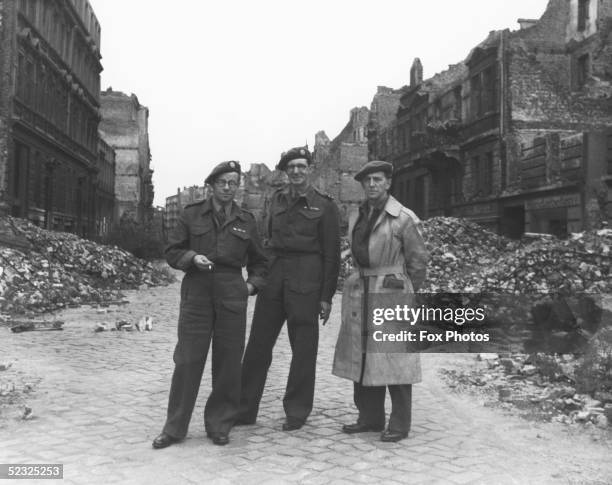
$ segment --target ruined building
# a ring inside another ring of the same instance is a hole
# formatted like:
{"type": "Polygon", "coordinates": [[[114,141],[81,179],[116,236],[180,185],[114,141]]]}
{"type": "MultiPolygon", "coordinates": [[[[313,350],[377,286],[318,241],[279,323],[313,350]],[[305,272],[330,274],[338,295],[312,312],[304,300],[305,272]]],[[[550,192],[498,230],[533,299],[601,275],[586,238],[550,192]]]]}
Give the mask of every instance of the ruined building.
{"type": "Polygon", "coordinates": [[[102,119],[100,125],[100,131],[103,138],[116,151],[115,193],[117,201],[117,215],[120,220],[129,220],[142,224],[151,220],[153,213],[153,201],[154,193],[152,179],[153,171],[150,166],[151,155],[149,146],[148,125],[149,109],[140,104],[138,98],[133,94],[129,96],[121,92],[109,88],[101,94],[101,109],[102,119]]]}
{"type": "Polygon", "coordinates": [[[100,137],[99,142],[99,149],[98,168],[96,192],[97,196],[96,211],[96,235],[104,239],[109,235],[117,220],[115,200],[115,174],[116,166],[114,149],[109,145],[100,137]]]}
{"type": "Polygon", "coordinates": [[[185,187],[183,189],[177,188],[177,193],[166,198],[165,212],[164,217],[164,226],[167,231],[172,231],[176,226],[178,218],[182,210],[187,205],[207,198],[209,194],[206,186],[195,186],[185,187]]]}
{"type": "Polygon", "coordinates": [[[315,134],[313,184],[334,197],[340,209],[342,221],[346,222],[348,213],[352,207],[357,205],[363,196],[360,184],[354,180],[354,176],[368,159],[368,152],[367,129],[369,118],[369,110],[364,107],[351,109],[349,122],[340,133],[331,142],[323,130],[315,134]]]}
{"type": "Polygon", "coordinates": [[[90,5],[86,0],[0,0],[0,158],[0,213],[25,218],[46,228],[73,232],[86,237],[95,236],[101,222],[97,218],[103,211],[99,208],[98,189],[99,173],[107,173],[109,160],[99,156],[99,138],[98,134],[100,74],[102,70],[100,50],[100,26],[90,5]]]}
{"type": "Polygon", "coordinates": [[[525,232],[550,232],[561,236],[610,221],[612,211],[612,0],[551,0],[540,20],[521,19],[519,31],[494,31],[462,61],[428,79],[423,79],[423,67],[418,59],[414,60],[409,85],[391,93],[399,96],[399,104],[391,120],[374,117],[377,99],[373,102],[368,134],[369,159],[390,159],[396,166],[393,193],[421,217],[444,215],[469,217],[514,238],[525,232]]]}

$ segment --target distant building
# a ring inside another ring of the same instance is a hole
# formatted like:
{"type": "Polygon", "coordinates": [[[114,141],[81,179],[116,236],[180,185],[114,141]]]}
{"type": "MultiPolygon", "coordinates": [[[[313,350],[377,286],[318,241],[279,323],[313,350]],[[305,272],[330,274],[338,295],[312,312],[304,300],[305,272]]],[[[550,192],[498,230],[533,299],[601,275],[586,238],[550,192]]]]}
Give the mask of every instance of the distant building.
{"type": "Polygon", "coordinates": [[[100,73],[102,69],[100,61],[100,26],[90,5],[86,0],[0,0],[0,7],[0,117],[0,213],[24,218],[49,229],[73,232],[86,237],[94,235],[98,226],[95,190],[97,176],[100,73]]]}
{"type": "Polygon", "coordinates": [[[396,167],[393,193],[421,217],[444,215],[468,217],[509,236],[517,237],[526,232],[548,232],[562,236],[612,220],[612,0],[551,0],[540,20],[521,19],[519,31],[494,31],[461,62],[428,79],[423,79],[421,62],[416,58],[411,71],[410,85],[397,90],[399,105],[391,123],[371,118],[369,129],[369,158],[392,160],[396,167]]]}
{"type": "Polygon", "coordinates": [[[164,216],[164,226],[167,232],[171,232],[176,226],[179,215],[186,205],[202,200],[208,197],[208,191],[206,186],[192,186],[190,187],[178,188],[175,195],[167,197],[164,216]]]}
{"type": "Polygon", "coordinates": [[[151,155],[149,144],[148,127],[149,109],[140,104],[138,98],[133,94],[129,96],[123,93],[109,89],[101,93],[101,107],[102,119],[100,125],[101,136],[116,151],[115,191],[117,202],[117,215],[119,220],[128,219],[141,224],[149,221],[153,215],[153,202],[154,192],[152,180],[153,171],[150,165],[151,155]]]}
{"type": "Polygon", "coordinates": [[[371,112],[365,107],[351,109],[349,121],[340,134],[330,141],[325,132],[321,131],[315,135],[313,184],[333,197],[340,208],[342,221],[346,226],[348,213],[353,208],[363,199],[363,192],[359,183],[354,180],[354,176],[368,160],[368,147],[367,130],[371,112]]]}
{"type": "Polygon", "coordinates": [[[97,176],[95,208],[96,208],[96,236],[103,239],[108,236],[118,219],[115,210],[115,174],[116,166],[114,149],[101,138],[99,140],[99,153],[97,169],[98,169],[97,176]]]}

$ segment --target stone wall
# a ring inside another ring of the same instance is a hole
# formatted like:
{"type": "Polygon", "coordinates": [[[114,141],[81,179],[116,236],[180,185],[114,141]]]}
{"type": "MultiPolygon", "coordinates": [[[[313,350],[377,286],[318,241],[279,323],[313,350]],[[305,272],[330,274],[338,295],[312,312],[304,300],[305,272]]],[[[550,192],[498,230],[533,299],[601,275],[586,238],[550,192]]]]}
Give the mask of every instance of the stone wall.
{"type": "Polygon", "coordinates": [[[9,134],[8,119],[9,114],[8,112],[10,89],[10,63],[8,57],[10,51],[9,47],[9,34],[7,24],[7,8],[10,3],[5,0],[0,0],[0,214],[6,214],[8,211],[7,197],[8,185],[8,164],[9,160],[8,147],[9,134]]]}
{"type": "MultiPolygon", "coordinates": [[[[363,195],[360,185],[352,178],[368,160],[368,148],[367,137],[371,111],[364,107],[351,109],[349,121],[337,137],[330,141],[325,132],[319,132],[315,137],[315,160],[313,178],[314,185],[334,198],[339,208],[343,227],[347,225],[349,212],[363,200],[363,195]]],[[[387,104],[382,103],[385,107],[382,111],[383,118],[387,116],[387,104]]],[[[387,101],[391,97],[385,95],[381,96],[387,101]]]]}
{"type": "Polygon", "coordinates": [[[150,152],[148,134],[148,108],[141,105],[135,95],[129,96],[121,92],[114,91],[110,88],[101,94],[101,108],[102,120],[100,124],[100,132],[105,141],[116,150],[116,168],[115,191],[118,204],[118,218],[126,217],[133,218],[136,222],[143,223],[152,210],[152,190],[150,162],[150,152]]]}

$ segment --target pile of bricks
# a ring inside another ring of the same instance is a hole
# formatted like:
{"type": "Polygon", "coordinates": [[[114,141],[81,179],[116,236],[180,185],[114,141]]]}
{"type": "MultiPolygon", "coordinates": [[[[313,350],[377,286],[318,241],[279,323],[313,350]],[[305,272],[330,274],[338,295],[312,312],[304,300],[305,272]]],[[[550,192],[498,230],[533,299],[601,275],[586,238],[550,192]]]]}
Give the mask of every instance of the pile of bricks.
{"type": "Polygon", "coordinates": [[[4,247],[0,246],[0,311],[7,313],[45,312],[68,306],[75,306],[85,303],[98,303],[120,300],[121,290],[166,284],[172,279],[170,275],[155,268],[151,263],[137,258],[126,251],[79,238],[73,234],[47,231],[20,219],[7,218],[2,222],[7,223],[30,243],[30,249],[4,247]]]}

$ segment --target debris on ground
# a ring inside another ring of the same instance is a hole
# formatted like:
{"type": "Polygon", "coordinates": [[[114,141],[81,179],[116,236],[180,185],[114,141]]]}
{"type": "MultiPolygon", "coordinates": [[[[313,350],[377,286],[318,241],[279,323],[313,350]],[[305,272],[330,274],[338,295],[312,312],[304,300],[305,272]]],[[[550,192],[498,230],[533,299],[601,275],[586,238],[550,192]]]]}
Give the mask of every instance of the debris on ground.
{"type": "Polygon", "coordinates": [[[33,412],[32,408],[28,406],[24,406],[24,409],[23,414],[21,418],[23,420],[30,420],[34,418],[33,412]]]}
{"type": "Polygon", "coordinates": [[[42,313],[66,307],[78,306],[87,303],[99,303],[118,302],[122,300],[121,290],[134,289],[167,284],[174,279],[171,275],[115,246],[106,246],[69,233],[49,231],[38,227],[24,220],[10,217],[1,217],[0,221],[29,243],[30,248],[14,247],[0,244],[0,312],[10,314],[42,313]]]}
{"type": "MultiPolygon", "coordinates": [[[[423,234],[430,256],[426,280],[419,292],[426,293],[458,293],[501,292],[515,294],[540,293],[572,294],[576,292],[595,293],[612,291],[612,229],[604,229],[572,234],[570,238],[563,240],[553,237],[527,237],[518,241],[500,236],[469,220],[450,217],[435,217],[423,221],[423,234]]],[[[353,267],[348,238],[342,240],[342,259],[341,280],[349,274],[353,267]]]]}
{"type": "MultiPolygon", "coordinates": [[[[16,419],[23,419],[28,420],[34,417],[31,407],[27,403],[31,396],[35,391],[41,379],[33,376],[23,368],[18,361],[1,364],[5,367],[4,372],[0,372],[0,418],[9,417],[16,419]]],[[[6,423],[1,420],[0,421],[0,428],[6,423]]]]}
{"type": "MultiPolygon", "coordinates": [[[[586,389],[579,375],[584,363],[582,359],[573,355],[525,354],[478,354],[473,365],[468,368],[443,369],[440,372],[448,386],[456,392],[465,392],[482,395],[491,405],[516,408],[523,412],[523,418],[566,423],[589,423],[603,429],[612,423],[612,380],[598,384],[599,390],[586,389]]],[[[608,359],[606,372],[610,372],[612,361],[608,359]]]]}
{"type": "Polygon", "coordinates": [[[153,319],[149,316],[143,316],[135,325],[137,330],[141,332],[144,331],[151,331],[152,329],[153,323],[153,319]]]}
{"type": "MultiPolygon", "coordinates": [[[[485,368],[461,372],[453,369],[446,371],[449,385],[456,388],[467,387],[491,393],[495,399],[507,405],[524,406],[547,417],[579,422],[588,422],[600,427],[612,423],[610,393],[612,389],[612,341],[600,337],[612,326],[609,302],[602,302],[602,296],[612,293],[612,230],[607,228],[576,233],[563,240],[550,235],[528,234],[520,240],[512,240],[496,234],[469,220],[449,217],[434,217],[422,222],[423,234],[430,256],[425,283],[419,291],[424,304],[440,303],[438,299],[460,293],[484,305],[497,341],[504,343],[509,351],[518,352],[514,347],[521,346],[520,352],[483,360],[485,368]],[[546,351],[550,359],[528,357],[546,351]],[[578,348],[582,353],[569,357],[564,354],[578,348]],[[592,399],[600,400],[601,406],[594,405],[592,399]]],[[[343,242],[343,278],[353,269],[347,238],[343,242]]]]}
{"type": "Polygon", "coordinates": [[[12,322],[11,331],[14,333],[19,333],[31,331],[52,331],[63,330],[64,322],[59,320],[49,321],[21,321],[13,320],[12,322]]]}

